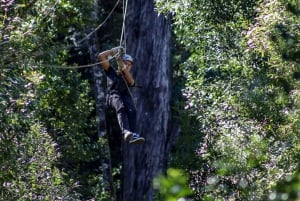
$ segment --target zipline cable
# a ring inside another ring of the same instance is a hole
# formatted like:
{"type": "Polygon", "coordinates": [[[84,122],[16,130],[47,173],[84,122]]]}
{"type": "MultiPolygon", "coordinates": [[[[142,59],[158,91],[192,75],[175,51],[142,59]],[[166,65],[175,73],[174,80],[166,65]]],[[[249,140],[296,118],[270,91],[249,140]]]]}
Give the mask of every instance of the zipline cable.
{"type": "Polygon", "coordinates": [[[85,37],[78,42],[79,44],[90,37],[91,35],[97,31],[103,26],[113,13],[120,1],[121,0],[118,0],[109,14],[101,24],[95,28],[96,29],[91,32],[85,37]]]}
{"type": "Polygon", "coordinates": [[[122,28],[120,40],[120,46],[124,46],[124,47],[126,51],[126,21],[127,9],[128,1],[123,0],[123,19],[122,28]]]}
{"type": "MultiPolygon", "coordinates": [[[[72,44],[74,45],[70,45],[63,49],[72,49],[70,48],[75,47],[79,44],[80,44],[86,40],[90,38],[89,37],[101,28],[107,21],[111,16],[115,10],[120,1],[121,0],[118,0],[110,12],[102,22],[102,23],[97,26],[94,30],[89,33],[84,37],[78,41],[76,45],[72,44]]],[[[98,64],[93,64],[96,65],[98,64]]]]}
{"type": "MultiPolygon", "coordinates": [[[[76,43],[79,44],[86,40],[93,34],[101,28],[107,21],[111,16],[117,7],[120,2],[120,0],[118,0],[110,12],[106,17],[103,22],[96,27],[93,31],[88,34],[83,38],[76,43]]],[[[86,68],[95,66],[104,62],[104,61],[100,62],[91,64],[76,66],[66,66],[52,65],[44,64],[43,66],[55,68],[64,69],[71,69],[86,68]]],[[[70,48],[75,47],[75,45],[70,45],[64,48],[65,49],[72,49],[70,48]]],[[[111,59],[107,59],[110,60],[116,56],[115,54],[111,59]]],[[[0,44],[1,46],[2,44],[2,43],[0,44]]],[[[4,45],[4,42],[3,43],[4,45]]]]}
{"type": "MultiPolygon", "coordinates": [[[[126,17],[128,0],[123,0],[123,19],[121,35],[120,40],[120,46],[122,46],[122,42],[124,45],[125,51],[126,49],[126,35],[125,30],[126,17]],[[124,40],[124,44],[123,41],[123,39],[124,40]]],[[[50,65],[43,65],[46,66],[62,69],[75,69],[91,67],[98,65],[117,57],[121,55],[115,54],[110,58],[104,61],[91,64],[76,66],[68,66],[50,65]]],[[[106,18],[99,26],[95,28],[95,30],[91,32],[85,37],[78,42],[79,44],[90,37],[90,36],[102,27],[106,22],[112,14],[116,8],[119,3],[120,0],[118,0],[113,8],[109,14],[106,18]]],[[[127,85],[129,92],[130,92],[128,85],[127,85]]],[[[125,83],[127,84],[126,81],[125,83]]],[[[72,47],[71,45],[70,47],[72,47]]],[[[124,80],[124,77],[123,78],[124,80]]]]}
{"type": "MultiPolygon", "coordinates": [[[[121,47],[123,42],[124,45],[125,51],[126,54],[126,20],[127,10],[128,0],[123,0],[123,20],[121,36],[120,41],[120,45],[121,47]],[[123,39],[124,40],[124,44],[123,41],[123,39]]],[[[126,85],[127,89],[127,92],[128,90],[130,97],[131,95],[132,100],[134,100],[132,93],[125,78],[123,74],[121,74],[121,76],[126,85]]],[[[133,103],[135,110],[137,110],[137,107],[135,102],[133,102],[134,104],[133,103]]]]}
{"type": "MultiPolygon", "coordinates": [[[[120,40],[120,47],[121,45],[124,44],[125,51],[126,49],[126,24],[125,26],[126,20],[127,10],[128,0],[123,0],[123,19],[121,35],[120,40]]],[[[78,44],[82,43],[84,41],[101,28],[107,21],[111,16],[115,10],[120,1],[121,0],[118,0],[109,14],[101,24],[99,25],[91,32],[86,36],[80,40],[79,39],[78,44]]],[[[43,66],[48,66],[53,68],[66,69],[75,69],[91,67],[98,65],[106,61],[101,61],[103,62],[99,62],[91,64],[76,66],[68,66],[50,65],[45,65],[43,66]]],[[[76,45],[72,45],[68,47],[66,48],[68,49],[75,46],[76,45]]],[[[113,57],[109,59],[108,60],[108,61],[117,56],[115,55],[113,55],[113,57]]]]}
{"type": "Polygon", "coordinates": [[[105,62],[109,61],[114,58],[118,57],[118,54],[113,55],[111,58],[110,58],[106,60],[99,62],[91,64],[76,66],[68,66],[52,65],[43,65],[43,66],[55,68],[62,69],[75,69],[84,68],[96,66],[96,65],[101,64],[105,62]]]}
{"type": "MultiPolygon", "coordinates": [[[[115,10],[120,1],[121,0],[118,0],[108,15],[101,24],[100,24],[91,32],[85,36],[85,37],[78,41],[78,45],[79,44],[86,40],[93,34],[101,28],[107,21],[111,16],[115,10]]],[[[87,64],[89,65],[72,66],[68,66],[50,65],[43,65],[46,66],[55,68],[64,69],[74,69],[83,68],[92,67],[102,63],[103,62],[97,62],[99,63],[87,64]]],[[[64,49],[69,49],[73,47],[75,47],[75,45],[71,45],[67,47],[64,49]]],[[[112,58],[113,58],[116,56],[114,55],[112,58]]],[[[124,21],[124,16],[123,19],[124,21]]]]}

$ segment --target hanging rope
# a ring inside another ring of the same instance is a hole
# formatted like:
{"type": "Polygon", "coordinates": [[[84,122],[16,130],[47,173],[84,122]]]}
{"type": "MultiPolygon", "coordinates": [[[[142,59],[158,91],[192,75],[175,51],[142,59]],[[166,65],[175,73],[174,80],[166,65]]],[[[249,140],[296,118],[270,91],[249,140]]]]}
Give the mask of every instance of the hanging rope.
{"type": "Polygon", "coordinates": [[[75,69],[84,68],[96,66],[96,65],[101,64],[108,61],[112,60],[114,58],[118,57],[118,54],[113,55],[111,58],[110,58],[101,62],[99,62],[91,64],[76,66],[67,66],[51,65],[46,65],[48,64],[43,65],[43,66],[55,68],[64,69],[75,69]]]}
{"type": "MultiPolygon", "coordinates": [[[[126,44],[126,20],[127,10],[128,0],[123,0],[123,20],[121,36],[120,41],[120,46],[122,46],[122,44],[125,49],[125,54],[126,52],[126,47],[127,49],[126,44]]],[[[131,96],[132,100],[134,100],[132,93],[125,78],[123,74],[121,74],[122,78],[125,83],[130,96],[131,96]]],[[[133,101],[135,110],[137,110],[137,107],[135,101],[134,103],[133,101]]]]}
{"type": "Polygon", "coordinates": [[[128,0],[123,0],[123,19],[122,28],[120,40],[120,46],[123,46],[125,49],[126,51],[126,20],[127,10],[128,0]]]}
{"type": "MultiPolygon", "coordinates": [[[[123,0],[123,18],[122,29],[120,39],[120,46],[123,46],[125,49],[126,51],[126,20],[127,10],[128,0],[123,0]]],[[[85,36],[85,37],[78,41],[78,45],[79,44],[86,40],[93,34],[101,28],[107,21],[111,16],[115,10],[120,1],[121,0],[118,0],[109,14],[101,24],[97,26],[94,30],[85,36]]],[[[99,62],[91,64],[76,66],[68,66],[50,65],[43,65],[46,66],[62,69],[75,69],[91,67],[98,65],[104,62],[106,61],[103,61],[101,62],[99,62]]],[[[116,58],[117,55],[113,55],[113,57],[107,60],[105,60],[108,61],[114,58],[116,58]]],[[[75,47],[75,45],[72,45],[67,47],[67,49],[69,49],[73,47],[75,47]]]]}
{"type": "Polygon", "coordinates": [[[91,32],[85,37],[78,42],[79,44],[87,39],[93,34],[101,28],[111,16],[115,10],[120,1],[121,0],[118,0],[109,14],[105,19],[99,26],[94,29],[95,30],[91,32]]]}
{"type": "MultiPolygon", "coordinates": [[[[78,41],[78,45],[79,44],[88,39],[89,39],[89,37],[101,28],[107,21],[111,16],[115,10],[120,1],[121,0],[118,0],[108,15],[101,24],[100,24],[91,32],[85,36],[85,37],[78,41]]],[[[95,66],[104,62],[104,61],[100,62],[86,65],[74,66],[68,66],[50,65],[43,65],[46,66],[55,68],[64,69],[75,69],[91,67],[95,66]]],[[[72,49],[70,48],[75,47],[75,45],[71,45],[65,48],[66,49],[72,49]]],[[[108,61],[115,57],[117,55],[115,55],[110,59],[108,61]]],[[[124,16],[123,19],[124,21],[124,16]]],[[[123,23],[124,25],[124,22],[123,23]]],[[[123,32],[123,29],[122,30],[123,32]]]]}

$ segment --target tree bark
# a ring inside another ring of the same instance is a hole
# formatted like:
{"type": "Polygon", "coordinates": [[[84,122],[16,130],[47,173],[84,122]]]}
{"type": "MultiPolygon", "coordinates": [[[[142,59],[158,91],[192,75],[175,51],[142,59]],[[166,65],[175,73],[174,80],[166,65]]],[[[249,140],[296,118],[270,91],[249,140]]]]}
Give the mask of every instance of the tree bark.
{"type": "MultiPolygon", "coordinates": [[[[108,143],[105,137],[106,132],[105,123],[106,122],[105,115],[105,109],[106,105],[105,100],[106,93],[105,95],[104,80],[104,76],[100,66],[98,65],[92,68],[93,87],[95,96],[96,104],[96,113],[98,122],[97,127],[98,136],[101,140],[101,153],[99,153],[101,156],[101,167],[104,185],[104,189],[105,193],[110,195],[110,201],[115,201],[116,199],[115,191],[112,178],[111,163],[110,151],[108,143]]],[[[96,34],[93,34],[89,42],[89,48],[90,58],[92,63],[98,63],[97,57],[99,52],[98,53],[99,48],[97,47],[98,41],[96,34]]]]}
{"type": "Polygon", "coordinates": [[[144,144],[138,145],[123,144],[123,173],[122,196],[122,201],[141,201],[145,200],[150,201],[154,200],[154,191],[152,185],[153,178],[161,171],[163,171],[165,163],[165,158],[168,151],[171,135],[169,132],[170,108],[170,85],[170,53],[171,31],[170,20],[154,11],[154,4],[152,0],[140,1],[142,0],[129,0],[126,21],[126,26],[125,33],[127,53],[131,54],[135,59],[133,67],[133,76],[135,77],[136,85],[142,87],[133,89],[132,92],[136,105],[138,115],[137,127],[139,132],[146,140],[144,144]]]}
{"type": "MultiPolygon", "coordinates": [[[[91,71],[93,83],[93,88],[96,104],[97,128],[98,135],[100,139],[101,147],[101,153],[99,153],[101,156],[101,167],[103,180],[104,184],[104,188],[105,194],[109,195],[110,197],[109,201],[116,201],[115,191],[112,176],[111,166],[111,162],[110,149],[107,140],[105,136],[106,132],[106,120],[105,116],[106,108],[106,102],[105,104],[106,97],[104,84],[105,78],[101,66],[97,64],[97,66],[92,67],[91,71]]],[[[90,61],[92,63],[98,63],[99,46],[98,41],[99,41],[96,32],[90,36],[88,42],[90,61]]],[[[98,185],[101,186],[103,185],[98,185]]]]}

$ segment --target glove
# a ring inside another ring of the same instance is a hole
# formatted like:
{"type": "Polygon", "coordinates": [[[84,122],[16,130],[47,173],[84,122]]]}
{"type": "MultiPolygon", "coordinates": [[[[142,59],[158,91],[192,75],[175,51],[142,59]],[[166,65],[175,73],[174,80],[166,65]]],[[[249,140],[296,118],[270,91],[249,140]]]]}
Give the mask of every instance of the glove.
{"type": "Polygon", "coordinates": [[[117,59],[118,71],[121,72],[123,70],[124,66],[124,65],[121,59],[119,59],[121,58],[117,59]]]}
{"type": "Polygon", "coordinates": [[[121,46],[118,46],[111,49],[112,50],[112,54],[114,55],[118,54],[121,55],[125,53],[125,49],[121,46]]]}

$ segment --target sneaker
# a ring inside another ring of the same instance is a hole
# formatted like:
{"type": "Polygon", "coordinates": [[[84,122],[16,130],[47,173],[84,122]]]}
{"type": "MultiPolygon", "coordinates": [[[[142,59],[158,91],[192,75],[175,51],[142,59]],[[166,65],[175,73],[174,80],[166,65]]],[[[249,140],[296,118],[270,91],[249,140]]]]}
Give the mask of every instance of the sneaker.
{"type": "Polygon", "coordinates": [[[133,135],[132,132],[128,131],[125,131],[124,138],[125,141],[130,141],[131,140],[133,135]]]}
{"type": "Polygon", "coordinates": [[[130,141],[129,142],[129,143],[136,144],[144,143],[145,139],[144,138],[139,136],[140,135],[136,133],[132,133],[132,136],[130,141]]]}

